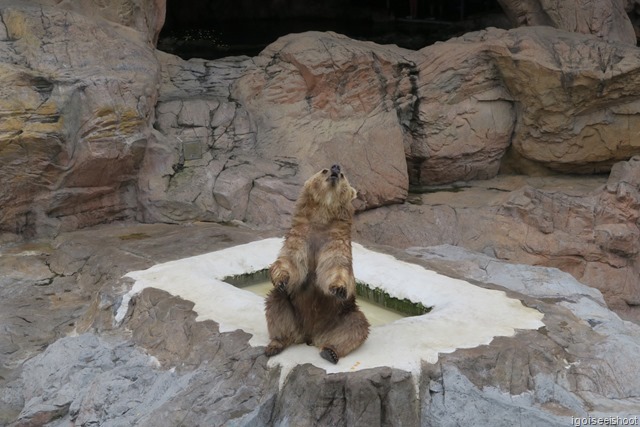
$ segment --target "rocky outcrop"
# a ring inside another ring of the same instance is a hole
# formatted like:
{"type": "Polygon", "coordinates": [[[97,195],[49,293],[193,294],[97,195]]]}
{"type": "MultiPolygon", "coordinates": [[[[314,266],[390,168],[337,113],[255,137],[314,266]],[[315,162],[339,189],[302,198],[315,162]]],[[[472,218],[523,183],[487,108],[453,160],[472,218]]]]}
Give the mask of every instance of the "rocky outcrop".
{"type": "Polygon", "coordinates": [[[609,303],[616,308],[637,307],[640,303],[640,284],[637,279],[640,275],[640,232],[638,228],[640,216],[640,158],[634,157],[630,161],[616,164],[605,186],[584,197],[577,197],[566,193],[541,191],[526,187],[518,192],[505,204],[503,212],[523,222],[528,233],[526,239],[528,252],[538,258],[544,257],[550,261],[535,262],[558,266],[572,273],[582,281],[601,290],[608,298],[609,303]]]}
{"type": "Polygon", "coordinates": [[[521,173],[540,174],[550,170],[562,173],[591,173],[608,171],[613,163],[627,159],[639,151],[634,136],[637,131],[633,114],[640,104],[633,88],[640,64],[640,57],[635,46],[611,43],[589,36],[563,32],[546,27],[505,30],[491,29],[427,47],[413,56],[420,71],[418,82],[418,114],[412,128],[413,139],[408,157],[409,167],[414,173],[412,183],[422,185],[492,177],[496,175],[502,161],[504,169],[521,173]],[[504,155],[509,146],[509,156],[504,155]]]}
{"type": "Polygon", "coordinates": [[[240,58],[217,61],[183,61],[167,55],[161,56],[165,72],[157,112],[157,144],[152,146],[141,180],[142,206],[153,212],[144,219],[175,221],[197,218],[213,220],[239,220],[259,225],[268,221],[263,209],[277,217],[290,212],[299,184],[320,165],[341,160],[359,193],[358,208],[367,209],[405,200],[409,183],[419,186],[495,177],[500,169],[538,174],[554,171],[582,173],[607,171],[614,163],[635,154],[633,111],[637,102],[633,95],[633,83],[616,84],[622,76],[634,76],[640,60],[634,48],[619,44],[612,44],[587,36],[539,27],[507,31],[492,29],[428,47],[418,52],[354,41],[332,33],[308,33],[283,37],[254,59],[240,58]],[[195,158],[185,158],[185,147],[195,151],[195,158]],[[568,51],[585,51],[584,55],[565,56],[568,51]],[[189,182],[199,182],[197,189],[187,187],[189,182]]]}
{"type": "Polygon", "coordinates": [[[369,208],[404,200],[409,186],[403,144],[403,129],[401,119],[410,114],[415,100],[411,73],[414,65],[405,58],[410,52],[398,48],[381,46],[368,42],[358,42],[337,34],[309,32],[302,35],[285,36],[272,44],[253,60],[256,66],[234,84],[233,95],[243,103],[256,123],[259,136],[258,154],[260,158],[294,159],[298,162],[301,176],[309,176],[317,171],[319,165],[340,163],[345,167],[350,180],[359,192],[359,199],[369,208]]]}
{"type": "MultiPolygon", "coordinates": [[[[359,193],[356,204],[359,211],[405,201],[410,184],[416,187],[476,179],[490,179],[502,171],[542,174],[552,171],[579,173],[602,172],[637,153],[635,113],[638,107],[635,84],[640,58],[634,47],[546,27],[522,28],[507,31],[492,29],[431,46],[417,52],[352,40],[333,33],[305,33],[283,37],[255,58],[186,61],[151,49],[146,33],[59,8],[18,4],[2,8],[3,92],[5,119],[0,126],[2,171],[0,175],[9,185],[0,190],[2,230],[26,235],[49,234],[116,219],[135,218],[146,222],[239,221],[255,227],[285,228],[300,186],[309,175],[323,165],[341,162],[359,193]],[[50,19],[39,19],[42,9],[50,19]]],[[[160,22],[145,18],[156,6],[131,4],[112,20],[132,25],[160,22]],[[135,9],[142,15],[123,13],[135,9]]],[[[77,9],[88,13],[83,2],[77,9]]]]}
{"type": "Polygon", "coordinates": [[[413,101],[410,65],[404,60],[401,52],[329,33],[309,33],[282,38],[254,59],[242,57],[211,61],[197,60],[184,61],[171,55],[159,54],[163,78],[156,113],[156,132],[147,149],[139,182],[143,221],[175,222],[197,220],[226,221],[236,220],[259,226],[286,228],[301,184],[322,165],[340,163],[359,192],[358,206],[362,209],[402,201],[408,192],[408,177],[403,144],[404,134],[397,114],[409,115],[413,101]],[[340,90],[336,91],[334,86],[341,81],[340,90]]]}
{"type": "Polygon", "coordinates": [[[526,304],[544,312],[545,327],[536,332],[522,331],[513,340],[497,338],[489,345],[441,356],[442,365],[425,367],[429,382],[430,400],[424,421],[437,425],[465,424],[516,425],[520,423],[543,426],[567,424],[569,416],[576,418],[591,415],[613,415],[634,417],[637,404],[628,399],[640,385],[636,380],[626,381],[625,377],[638,368],[636,360],[627,360],[621,365],[610,365],[599,355],[614,354],[617,348],[631,349],[638,346],[639,326],[621,320],[607,309],[598,292],[582,285],[570,276],[552,268],[524,267],[498,261],[494,258],[448,246],[429,248],[412,248],[407,251],[432,265],[449,264],[450,269],[467,278],[490,283],[535,298],[524,300],[526,304]]]}
{"type": "Polygon", "coordinates": [[[32,3],[11,2],[0,7],[0,52],[2,57],[0,99],[0,178],[5,184],[0,191],[0,230],[27,234],[49,234],[131,216],[137,205],[135,183],[148,136],[151,117],[156,100],[157,64],[153,51],[142,35],[106,21],[98,25],[92,20],[76,13],[32,3]]]}
{"type": "Polygon", "coordinates": [[[629,318],[640,319],[640,314],[637,309],[639,289],[637,278],[640,273],[640,253],[638,244],[640,201],[638,173],[640,162],[636,156],[629,161],[616,164],[608,180],[601,178],[565,178],[559,177],[539,178],[503,177],[458,187],[441,188],[425,194],[411,196],[408,204],[361,213],[356,219],[356,231],[361,238],[398,247],[446,244],[457,245],[513,262],[556,267],[571,273],[581,281],[602,291],[608,303],[629,318]]]}
{"type": "Polygon", "coordinates": [[[592,34],[606,40],[636,45],[636,35],[626,10],[628,1],[612,0],[597,1],[583,0],[569,3],[540,0],[497,0],[514,26],[549,26],[571,32],[586,34],[592,34]]]}
{"type": "Polygon", "coordinates": [[[79,1],[63,0],[40,0],[38,3],[49,6],[53,6],[78,13],[91,18],[99,17],[118,24],[135,29],[146,37],[148,42],[154,46],[157,44],[159,34],[165,21],[166,7],[166,0],[114,0],[110,1],[102,0],[83,0],[79,1]]]}
{"type": "Polygon", "coordinates": [[[396,257],[493,289],[498,289],[544,313],[544,327],[536,331],[519,331],[515,336],[496,338],[487,345],[441,354],[436,364],[424,363],[417,378],[401,370],[385,368],[330,374],[310,365],[296,366],[280,384],[278,367],[269,368],[261,347],[249,346],[250,335],[240,330],[221,333],[214,321],[197,322],[193,303],[152,288],[140,292],[120,327],[113,322],[122,295],[133,285],[121,279],[123,272],[246,242],[255,234],[233,227],[209,224],[189,225],[114,225],[62,234],[54,240],[4,245],[0,252],[3,270],[0,309],[5,334],[0,335],[0,423],[14,426],[124,423],[144,426],[203,425],[262,425],[291,423],[302,425],[454,425],[470,423],[486,425],[568,425],[572,416],[636,416],[640,381],[637,376],[640,326],[623,321],[606,307],[601,294],[556,269],[513,264],[453,246],[413,247],[406,251],[385,249],[396,257]],[[42,336],[41,329],[59,321],[58,335],[42,336]],[[24,307],[28,300],[40,305],[32,311],[24,307]],[[60,288],[64,279],[70,286],[60,288]]]}

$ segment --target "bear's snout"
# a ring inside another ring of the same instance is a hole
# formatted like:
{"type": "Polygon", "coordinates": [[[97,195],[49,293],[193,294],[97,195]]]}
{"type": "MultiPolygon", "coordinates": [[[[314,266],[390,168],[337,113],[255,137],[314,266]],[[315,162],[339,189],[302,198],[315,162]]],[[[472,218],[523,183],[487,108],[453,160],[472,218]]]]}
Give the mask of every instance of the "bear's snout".
{"type": "Polygon", "coordinates": [[[330,171],[331,169],[331,176],[334,177],[338,177],[340,174],[341,169],[339,165],[337,164],[333,165],[332,164],[330,171]]]}

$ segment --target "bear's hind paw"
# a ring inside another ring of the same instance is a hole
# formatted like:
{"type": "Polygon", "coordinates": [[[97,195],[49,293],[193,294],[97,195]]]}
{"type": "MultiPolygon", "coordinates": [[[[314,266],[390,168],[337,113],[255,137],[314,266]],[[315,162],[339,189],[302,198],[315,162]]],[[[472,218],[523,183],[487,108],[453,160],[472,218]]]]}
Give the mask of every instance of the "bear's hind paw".
{"type": "Polygon", "coordinates": [[[332,348],[328,347],[324,347],[320,353],[321,357],[330,362],[336,365],[339,359],[339,358],[336,352],[332,348]]]}
{"type": "Polygon", "coordinates": [[[283,343],[278,340],[272,340],[266,348],[264,354],[268,357],[270,357],[276,355],[280,353],[284,350],[285,346],[283,343]]]}

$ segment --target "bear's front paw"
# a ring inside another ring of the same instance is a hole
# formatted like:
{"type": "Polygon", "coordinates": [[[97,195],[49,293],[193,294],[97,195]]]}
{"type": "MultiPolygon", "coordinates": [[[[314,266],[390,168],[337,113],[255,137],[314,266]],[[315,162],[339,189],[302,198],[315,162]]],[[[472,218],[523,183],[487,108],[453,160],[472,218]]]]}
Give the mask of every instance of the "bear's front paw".
{"type": "Polygon", "coordinates": [[[340,299],[346,299],[347,295],[347,290],[345,286],[331,286],[329,290],[331,294],[340,299]]]}
{"type": "Polygon", "coordinates": [[[284,290],[288,284],[290,278],[289,273],[278,265],[274,264],[271,268],[270,272],[271,280],[274,286],[279,289],[284,290]]]}
{"type": "Polygon", "coordinates": [[[279,282],[275,284],[275,290],[282,293],[287,294],[288,294],[287,289],[287,283],[283,282],[279,282]]]}

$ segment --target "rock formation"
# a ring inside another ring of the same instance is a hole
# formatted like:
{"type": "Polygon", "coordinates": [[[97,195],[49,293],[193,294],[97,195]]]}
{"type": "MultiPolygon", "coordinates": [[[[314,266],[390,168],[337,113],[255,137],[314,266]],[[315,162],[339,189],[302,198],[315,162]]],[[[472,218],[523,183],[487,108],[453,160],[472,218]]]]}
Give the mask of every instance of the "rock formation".
{"type": "Polygon", "coordinates": [[[593,1],[584,0],[573,2],[555,2],[543,0],[497,0],[500,4],[514,26],[549,26],[570,32],[586,34],[592,34],[603,39],[636,45],[636,34],[627,13],[627,5],[633,2],[615,0],[593,1]]]}
{"type": "Polygon", "coordinates": [[[5,184],[0,191],[0,230],[29,234],[53,234],[62,229],[74,229],[120,218],[132,217],[136,206],[135,181],[143,157],[157,95],[158,68],[156,59],[146,40],[141,35],[104,20],[99,26],[91,19],[70,11],[28,3],[12,2],[1,7],[0,36],[1,67],[0,112],[0,177],[5,184]]]}
{"type": "Polygon", "coordinates": [[[331,164],[336,158],[344,166],[366,207],[373,207],[404,200],[408,186],[406,162],[404,157],[402,124],[398,116],[410,114],[412,104],[415,100],[412,90],[412,64],[404,58],[411,52],[364,42],[356,42],[336,33],[310,33],[283,37],[271,45],[253,60],[255,66],[234,84],[233,96],[243,103],[256,123],[259,137],[258,154],[261,158],[273,158],[292,159],[298,163],[303,177],[315,173],[318,164],[331,164]]]}
{"type": "Polygon", "coordinates": [[[153,264],[247,242],[259,235],[233,227],[210,224],[189,225],[112,225],[63,234],[53,240],[5,245],[0,253],[3,275],[0,288],[0,315],[5,333],[0,336],[0,423],[14,426],[124,423],[144,426],[203,425],[275,425],[289,422],[299,425],[453,425],[470,423],[485,425],[568,425],[572,416],[634,416],[639,412],[635,397],[640,390],[638,358],[640,326],[623,321],[606,307],[600,293],[556,269],[512,264],[454,246],[414,247],[406,251],[390,250],[395,257],[494,289],[499,289],[544,313],[543,328],[493,340],[490,344],[440,355],[437,364],[424,364],[418,378],[398,370],[383,368],[329,375],[309,364],[296,367],[279,388],[278,369],[267,368],[263,349],[248,345],[250,336],[241,330],[221,333],[213,321],[197,322],[192,303],[152,288],[139,294],[121,327],[112,322],[123,295],[131,284],[121,279],[123,272],[149,267],[153,264]],[[24,263],[35,267],[26,272],[24,263]]]}
{"type": "Polygon", "coordinates": [[[499,258],[521,263],[557,267],[572,274],[581,281],[602,291],[608,303],[632,319],[640,319],[638,309],[640,256],[638,220],[640,213],[640,160],[635,156],[629,161],[616,164],[608,180],[602,178],[554,177],[541,178],[503,177],[464,186],[444,188],[440,191],[410,196],[409,203],[364,212],[357,217],[356,230],[361,238],[398,247],[445,244],[458,245],[499,258]]]}
{"type": "Polygon", "coordinates": [[[64,10],[72,11],[91,18],[99,17],[126,27],[133,28],[146,37],[148,42],[155,46],[158,40],[158,37],[165,21],[166,7],[166,0],[83,0],[79,1],[63,0],[41,0],[37,3],[49,6],[54,6],[64,10]]]}
{"type": "MultiPolygon", "coordinates": [[[[32,234],[50,234],[119,218],[136,218],[146,221],[241,221],[257,227],[285,227],[298,187],[318,164],[341,159],[359,192],[359,211],[405,201],[409,188],[464,180],[493,178],[500,170],[542,174],[551,171],[586,173],[608,171],[612,165],[638,152],[633,114],[638,109],[634,86],[640,57],[634,47],[546,27],[488,30],[414,51],[356,41],[331,33],[307,33],[280,38],[257,57],[186,61],[153,50],[146,40],[155,37],[160,13],[145,12],[140,19],[123,13],[110,19],[140,28],[139,22],[147,22],[148,34],[58,8],[27,5],[5,7],[2,12],[4,41],[7,112],[3,133],[3,178],[12,184],[0,193],[5,208],[0,222],[4,231],[32,234]],[[40,10],[46,10],[49,21],[38,20],[40,10]],[[85,51],[100,51],[100,55],[86,56],[85,51]],[[38,42],[46,33],[51,43],[38,42]]],[[[122,9],[155,10],[149,5],[122,9]]]]}
{"type": "Polygon", "coordinates": [[[639,150],[635,135],[638,131],[634,116],[639,102],[633,91],[633,79],[640,65],[640,54],[634,46],[606,42],[590,36],[563,32],[547,27],[513,29],[509,31],[491,29],[424,48],[413,57],[420,68],[418,83],[418,114],[412,129],[414,140],[408,158],[410,169],[414,171],[413,183],[420,185],[496,176],[501,159],[513,171],[539,174],[549,169],[562,173],[591,173],[608,171],[614,162],[628,159],[639,150]],[[510,156],[504,157],[506,148],[510,146],[510,156]],[[604,99],[611,100],[611,104],[602,103],[604,99]],[[622,75],[629,76],[622,84],[622,75]]]}
{"type": "Polygon", "coordinates": [[[640,259],[640,181],[638,131],[640,57],[616,1],[559,12],[542,3],[505,3],[518,23],[555,25],[482,31],[414,51],[352,40],[338,34],[313,32],[282,37],[258,56],[186,61],[152,48],[163,20],[163,1],[115,1],[116,8],[94,7],[98,2],[17,1],[0,5],[0,178],[5,185],[0,190],[0,423],[20,425],[127,422],[135,425],[313,423],[383,424],[398,418],[403,424],[514,424],[568,425],[572,415],[637,415],[639,326],[622,320],[605,305],[638,322],[640,259]],[[545,313],[545,328],[442,356],[436,365],[425,365],[418,379],[388,368],[333,376],[309,366],[298,366],[279,389],[277,375],[242,331],[221,334],[214,322],[196,322],[192,304],[156,290],[142,292],[122,325],[114,324],[114,314],[131,284],[122,275],[161,262],[249,241],[285,228],[300,186],[317,165],[337,159],[344,165],[358,193],[357,237],[409,261],[504,292],[545,313]],[[183,225],[112,225],[68,232],[106,222],[135,220],[183,225]],[[201,224],[197,221],[224,222],[253,228],[201,224]]]}

